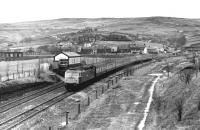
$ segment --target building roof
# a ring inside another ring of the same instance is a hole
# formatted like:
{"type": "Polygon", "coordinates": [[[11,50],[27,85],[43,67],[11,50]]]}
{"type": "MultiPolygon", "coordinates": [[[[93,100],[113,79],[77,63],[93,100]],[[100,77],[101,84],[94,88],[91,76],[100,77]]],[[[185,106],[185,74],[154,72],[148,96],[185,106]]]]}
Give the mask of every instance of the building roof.
{"type": "Polygon", "coordinates": [[[97,45],[92,47],[94,49],[111,49],[109,47],[104,45],[105,46],[101,45],[97,45]]]}
{"type": "Polygon", "coordinates": [[[136,50],[144,50],[145,46],[135,46],[131,47],[131,49],[136,50]]]}
{"type": "Polygon", "coordinates": [[[158,43],[154,43],[150,42],[151,43],[147,43],[146,45],[154,48],[163,48],[163,44],[158,43]]]}
{"type": "Polygon", "coordinates": [[[99,45],[103,45],[110,46],[114,46],[125,45],[130,44],[133,42],[131,41],[98,41],[94,44],[99,45]]]}
{"type": "Polygon", "coordinates": [[[81,57],[81,55],[75,52],[61,52],[64,54],[70,57],[81,57]]]}

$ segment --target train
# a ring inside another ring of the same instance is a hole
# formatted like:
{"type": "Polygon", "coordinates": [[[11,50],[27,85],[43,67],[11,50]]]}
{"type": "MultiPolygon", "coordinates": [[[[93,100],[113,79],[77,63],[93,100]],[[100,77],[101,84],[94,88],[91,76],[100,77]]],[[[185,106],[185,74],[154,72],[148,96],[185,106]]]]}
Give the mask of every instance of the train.
{"type": "Polygon", "coordinates": [[[136,64],[140,64],[139,63],[152,60],[152,57],[147,57],[149,58],[141,58],[140,60],[136,60],[132,62],[128,61],[126,64],[124,61],[119,61],[122,62],[117,65],[114,63],[107,64],[104,66],[99,67],[92,65],[84,65],[72,68],[67,69],[65,72],[64,77],[65,89],[68,91],[77,91],[82,88],[86,86],[86,84],[90,84],[94,82],[95,80],[100,79],[102,75],[105,75],[114,71],[115,71],[115,69],[123,68],[124,64],[125,66],[130,63],[136,64]]]}
{"type": "Polygon", "coordinates": [[[92,65],[85,65],[81,66],[73,68],[69,68],[69,69],[65,71],[65,78],[64,83],[65,81],[65,86],[66,90],[71,91],[77,90],[81,87],[78,85],[84,85],[84,83],[86,83],[92,80],[96,77],[96,66],[92,65]]]}

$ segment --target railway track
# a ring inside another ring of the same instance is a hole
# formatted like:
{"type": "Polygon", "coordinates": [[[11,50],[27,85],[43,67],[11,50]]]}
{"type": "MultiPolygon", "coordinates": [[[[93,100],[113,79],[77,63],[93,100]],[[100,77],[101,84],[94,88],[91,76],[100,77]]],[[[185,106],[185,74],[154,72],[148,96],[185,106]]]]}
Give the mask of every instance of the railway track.
{"type": "Polygon", "coordinates": [[[52,99],[45,102],[27,111],[16,116],[12,117],[5,121],[0,123],[0,129],[3,130],[10,130],[23,122],[29,119],[42,112],[46,110],[50,107],[66,98],[75,93],[73,92],[66,92],[68,93],[64,92],[66,93],[60,94],[60,95],[53,98],[52,99]]]}
{"type": "Polygon", "coordinates": [[[7,111],[15,107],[27,102],[39,97],[47,93],[55,90],[56,89],[63,87],[63,82],[59,82],[59,83],[54,84],[42,89],[40,89],[28,94],[28,95],[23,96],[10,101],[2,104],[0,104],[0,113],[6,112],[7,111]]]}

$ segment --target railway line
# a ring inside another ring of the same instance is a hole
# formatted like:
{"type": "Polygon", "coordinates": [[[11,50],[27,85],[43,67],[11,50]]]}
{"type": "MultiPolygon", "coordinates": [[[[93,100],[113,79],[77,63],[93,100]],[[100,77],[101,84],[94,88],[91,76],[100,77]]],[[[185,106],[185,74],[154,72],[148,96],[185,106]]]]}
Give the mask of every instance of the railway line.
{"type": "Polygon", "coordinates": [[[15,127],[25,121],[42,112],[46,110],[50,107],[66,98],[75,93],[73,92],[65,92],[61,94],[60,95],[53,98],[52,99],[45,102],[37,106],[32,108],[25,112],[13,117],[11,117],[7,120],[5,121],[0,123],[0,129],[3,130],[9,130],[15,127]]]}
{"type": "Polygon", "coordinates": [[[33,92],[28,94],[28,95],[23,96],[10,101],[2,104],[0,104],[0,113],[6,112],[7,111],[13,108],[29,101],[39,97],[39,96],[43,96],[42,95],[55,90],[56,89],[63,87],[63,82],[58,82],[60,83],[57,83],[53,85],[51,85],[45,88],[34,91],[33,92]]]}
{"type": "MultiPolygon", "coordinates": [[[[5,120],[1,122],[0,123],[0,129],[5,130],[9,130],[15,127],[25,121],[46,110],[50,107],[68,97],[74,94],[76,92],[65,92],[59,95],[32,108],[22,113],[17,114],[19,115],[12,116],[5,120]]],[[[54,90],[60,88],[58,87],[63,87],[63,82],[59,82],[59,83],[53,85],[46,88],[42,91],[36,91],[30,94],[11,101],[7,103],[3,104],[0,105],[0,113],[2,113],[10,110],[10,109],[34,99],[35,98],[46,93],[54,90]]],[[[107,71],[111,71],[117,68],[119,68],[128,65],[127,62],[127,59],[124,60],[114,62],[116,63],[111,62],[110,65],[105,64],[107,65],[99,67],[98,68],[98,74],[106,73],[107,71]],[[119,64],[120,63],[122,64],[119,64]]],[[[116,72],[115,75],[120,74],[116,72]]],[[[104,80],[104,82],[107,77],[108,79],[108,75],[104,80]]],[[[135,61],[131,61],[132,62],[137,62],[135,61]]],[[[128,62],[129,64],[130,62],[130,60],[128,62]]],[[[137,64],[139,64],[138,62],[137,64]]]]}

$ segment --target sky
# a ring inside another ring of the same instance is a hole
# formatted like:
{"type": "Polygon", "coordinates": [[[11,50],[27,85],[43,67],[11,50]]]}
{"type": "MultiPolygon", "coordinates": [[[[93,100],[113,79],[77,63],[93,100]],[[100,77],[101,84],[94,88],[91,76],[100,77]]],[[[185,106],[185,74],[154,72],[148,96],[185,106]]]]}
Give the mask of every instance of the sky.
{"type": "Polygon", "coordinates": [[[0,23],[10,23],[28,21],[46,20],[50,19],[65,18],[91,18],[114,17],[119,18],[130,17],[139,17],[162,16],[172,17],[191,18],[200,18],[200,0],[0,0],[0,23]]]}

